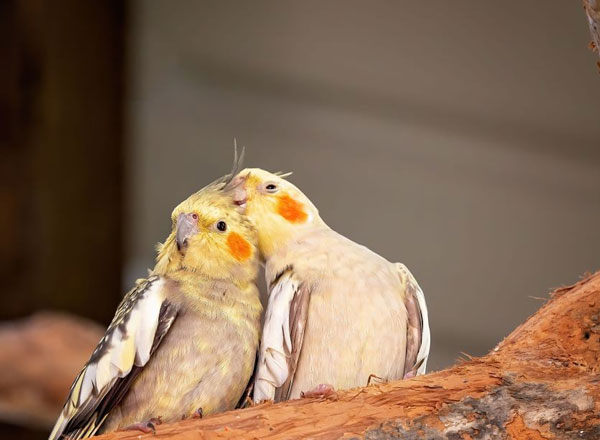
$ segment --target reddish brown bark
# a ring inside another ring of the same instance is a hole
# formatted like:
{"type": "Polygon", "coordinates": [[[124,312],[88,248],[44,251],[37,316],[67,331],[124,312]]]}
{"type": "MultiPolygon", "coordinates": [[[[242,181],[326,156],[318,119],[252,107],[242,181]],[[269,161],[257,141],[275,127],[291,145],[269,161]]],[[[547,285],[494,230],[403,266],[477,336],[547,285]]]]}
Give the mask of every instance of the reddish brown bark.
{"type": "MultiPolygon", "coordinates": [[[[486,356],[469,360],[446,370],[412,379],[337,393],[337,400],[300,399],[277,404],[264,404],[248,409],[224,413],[199,420],[187,420],[175,424],[158,426],[157,439],[238,439],[343,438],[464,439],[493,438],[524,439],[600,439],[600,382],[598,375],[600,368],[600,272],[572,286],[558,289],[547,303],[486,356]]],[[[138,432],[118,432],[99,437],[105,440],[131,440],[140,438],[138,432]]]]}

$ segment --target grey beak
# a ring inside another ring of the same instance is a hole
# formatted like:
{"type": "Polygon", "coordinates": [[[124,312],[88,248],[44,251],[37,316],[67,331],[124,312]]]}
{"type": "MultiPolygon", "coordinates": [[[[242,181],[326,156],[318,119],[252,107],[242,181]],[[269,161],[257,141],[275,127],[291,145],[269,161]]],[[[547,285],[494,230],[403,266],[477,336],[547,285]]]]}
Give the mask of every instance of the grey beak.
{"type": "Polygon", "coordinates": [[[243,211],[245,209],[247,200],[247,192],[245,184],[247,179],[248,175],[244,176],[237,175],[232,181],[232,186],[233,188],[232,195],[234,203],[243,211]]]}
{"type": "Polygon", "coordinates": [[[192,236],[198,232],[197,219],[194,214],[185,214],[183,213],[178,216],[177,221],[176,239],[178,251],[187,247],[187,239],[192,236]]]}

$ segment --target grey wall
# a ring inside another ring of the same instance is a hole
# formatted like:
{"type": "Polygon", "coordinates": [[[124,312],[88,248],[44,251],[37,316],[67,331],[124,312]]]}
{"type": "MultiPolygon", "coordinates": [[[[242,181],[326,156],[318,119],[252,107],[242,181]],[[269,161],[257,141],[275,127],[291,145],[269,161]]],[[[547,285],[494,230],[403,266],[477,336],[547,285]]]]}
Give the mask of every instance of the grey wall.
{"type": "Polygon", "coordinates": [[[313,200],[330,226],[392,260],[405,262],[423,286],[429,304],[433,336],[432,369],[450,364],[463,352],[482,355],[539,306],[550,288],[577,280],[580,274],[600,268],[600,126],[598,119],[600,80],[593,55],[587,50],[587,25],[579,2],[391,2],[271,2],[137,1],[132,6],[133,30],[129,39],[128,141],[133,148],[128,159],[127,266],[125,283],[130,283],[152,265],[154,243],[167,236],[171,209],[190,193],[229,169],[234,135],[247,149],[247,165],[295,173],[291,178],[313,200]]]}

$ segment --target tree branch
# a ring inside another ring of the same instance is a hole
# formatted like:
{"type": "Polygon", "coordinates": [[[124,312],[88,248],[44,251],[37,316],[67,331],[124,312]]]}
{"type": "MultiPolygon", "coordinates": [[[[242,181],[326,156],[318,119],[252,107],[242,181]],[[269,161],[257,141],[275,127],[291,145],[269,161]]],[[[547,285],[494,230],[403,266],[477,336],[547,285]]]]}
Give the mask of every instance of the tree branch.
{"type": "MultiPolygon", "coordinates": [[[[215,415],[201,420],[188,420],[158,427],[156,438],[173,440],[247,438],[273,439],[310,438],[326,439],[333,438],[474,439],[485,438],[542,439],[596,439],[600,438],[600,304],[600,272],[572,286],[556,290],[547,303],[486,356],[469,360],[446,370],[411,379],[340,392],[336,400],[301,399],[275,404],[262,404],[252,408],[215,415]]],[[[105,440],[131,440],[141,438],[138,432],[116,432],[98,438],[105,440]]]]}

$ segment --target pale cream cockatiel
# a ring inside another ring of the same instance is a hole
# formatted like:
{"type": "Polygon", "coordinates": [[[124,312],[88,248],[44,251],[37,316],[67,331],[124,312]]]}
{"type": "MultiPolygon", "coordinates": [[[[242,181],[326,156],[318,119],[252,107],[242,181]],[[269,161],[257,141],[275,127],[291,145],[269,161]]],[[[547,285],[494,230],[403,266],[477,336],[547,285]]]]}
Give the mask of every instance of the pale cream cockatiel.
{"type": "Polygon", "coordinates": [[[258,169],[245,169],[234,180],[234,199],[257,228],[259,236],[259,249],[265,261],[269,296],[254,386],[254,402],[272,399],[276,401],[299,397],[301,392],[311,390],[321,384],[330,384],[339,389],[364,386],[371,374],[388,381],[425,373],[430,346],[430,336],[427,310],[423,292],[407,268],[402,263],[392,263],[366,248],[333,231],[320,217],[317,209],[299,189],[281,176],[258,169]]]}
{"type": "Polygon", "coordinates": [[[258,264],[257,236],[254,226],[234,208],[232,200],[223,190],[228,181],[222,179],[191,196],[174,210],[172,216],[172,232],[160,248],[156,266],[148,279],[138,281],[136,287],[125,296],[104,336],[74,383],[63,409],[50,436],[50,440],[87,438],[95,434],[120,429],[153,430],[152,420],[171,421],[233,409],[241,398],[253,372],[259,341],[262,308],[256,283],[258,264]]]}

